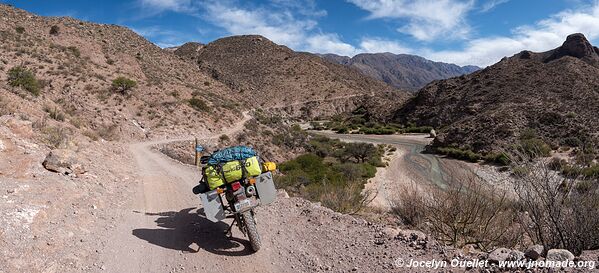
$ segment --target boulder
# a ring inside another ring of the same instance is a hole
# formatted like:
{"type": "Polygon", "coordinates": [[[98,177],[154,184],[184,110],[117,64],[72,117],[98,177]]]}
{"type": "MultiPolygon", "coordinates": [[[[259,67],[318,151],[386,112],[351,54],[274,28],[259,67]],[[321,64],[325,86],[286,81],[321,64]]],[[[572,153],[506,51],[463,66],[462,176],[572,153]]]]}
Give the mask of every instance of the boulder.
{"type": "Polygon", "coordinates": [[[390,227],[386,227],[382,229],[382,231],[383,235],[388,238],[393,238],[397,237],[400,233],[400,232],[398,229],[390,227]]]}
{"type": "Polygon", "coordinates": [[[493,263],[497,263],[501,261],[506,261],[509,259],[511,250],[506,248],[498,248],[494,250],[488,255],[488,260],[493,263]]]}
{"type": "Polygon", "coordinates": [[[47,155],[42,164],[45,169],[55,172],[68,175],[69,174],[81,174],[85,173],[85,170],[82,165],[81,165],[76,153],[70,150],[64,149],[54,149],[47,155]]]}
{"type": "Polygon", "coordinates": [[[573,261],[575,257],[571,252],[565,249],[552,249],[547,252],[546,259],[549,261],[573,261]]]}
{"type": "Polygon", "coordinates": [[[516,261],[524,259],[525,256],[523,252],[516,250],[512,250],[505,248],[498,248],[488,254],[488,260],[493,263],[498,263],[501,261],[516,261]]]}
{"type": "Polygon", "coordinates": [[[540,245],[536,244],[538,245],[533,245],[527,248],[524,254],[525,254],[525,257],[532,260],[536,260],[538,259],[542,256],[544,249],[545,248],[541,245],[540,245]]]}

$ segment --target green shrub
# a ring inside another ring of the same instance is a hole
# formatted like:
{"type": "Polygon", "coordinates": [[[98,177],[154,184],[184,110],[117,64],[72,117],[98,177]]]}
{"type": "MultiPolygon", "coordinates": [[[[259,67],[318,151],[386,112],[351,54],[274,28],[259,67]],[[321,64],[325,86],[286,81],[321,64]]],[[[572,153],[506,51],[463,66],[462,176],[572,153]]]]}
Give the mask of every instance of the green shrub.
{"type": "Polygon", "coordinates": [[[313,201],[317,201],[334,210],[347,213],[358,212],[368,201],[370,194],[361,194],[368,179],[374,177],[376,173],[376,166],[372,163],[382,164],[381,158],[384,153],[384,148],[378,148],[372,144],[360,143],[347,143],[321,136],[315,136],[309,143],[307,148],[310,153],[301,155],[294,159],[280,164],[279,169],[283,175],[275,180],[278,186],[284,188],[293,195],[298,195],[313,201]]]}
{"type": "Polygon", "coordinates": [[[562,171],[564,167],[568,165],[566,160],[557,158],[552,158],[547,165],[549,169],[556,171],[562,171]]]}
{"type": "Polygon", "coordinates": [[[50,29],[49,34],[52,35],[58,35],[60,31],[60,27],[56,26],[58,25],[53,25],[50,29]]]}
{"type": "Polygon", "coordinates": [[[546,157],[550,156],[551,150],[552,150],[550,146],[543,141],[542,139],[538,138],[528,138],[526,139],[521,139],[520,144],[522,151],[531,157],[546,157]]]}
{"type": "Polygon", "coordinates": [[[503,166],[505,166],[509,165],[510,161],[509,157],[504,153],[488,153],[484,158],[486,162],[493,163],[503,166]]]}
{"type": "Polygon", "coordinates": [[[26,90],[37,97],[40,93],[40,82],[36,79],[35,74],[31,71],[22,66],[15,66],[8,71],[8,82],[10,86],[16,87],[20,87],[26,90]]]}
{"type": "Polygon", "coordinates": [[[77,47],[73,46],[69,46],[68,48],[67,46],[67,50],[71,52],[75,57],[79,58],[81,55],[80,51],[77,47]]]}
{"type": "Polygon", "coordinates": [[[336,133],[341,134],[347,134],[349,131],[348,127],[338,127],[340,128],[336,128],[335,131],[336,133]]]}
{"type": "Polygon", "coordinates": [[[230,140],[229,136],[225,135],[227,134],[222,134],[219,138],[219,142],[229,142],[230,140]]]}
{"type": "Polygon", "coordinates": [[[118,77],[112,81],[112,89],[116,91],[125,94],[137,86],[137,82],[128,78],[121,76],[119,77],[118,77]]]}
{"type": "Polygon", "coordinates": [[[482,156],[470,150],[451,147],[441,147],[436,149],[438,153],[445,155],[452,158],[470,161],[471,162],[476,162],[480,160],[481,160],[482,156]]]}
{"type": "Polygon", "coordinates": [[[15,29],[16,32],[20,34],[23,34],[25,32],[25,28],[21,26],[17,26],[15,29]]]}
{"type": "Polygon", "coordinates": [[[210,112],[211,109],[210,108],[205,101],[199,98],[195,97],[191,98],[188,102],[189,103],[191,107],[198,111],[206,112],[210,112]]]}
{"type": "Polygon", "coordinates": [[[430,133],[430,131],[434,128],[430,126],[410,126],[412,127],[408,127],[401,130],[403,134],[404,133],[430,133]]]}
{"type": "Polygon", "coordinates": [[[64,121],[66,116],[55,107],[54,108],[48,107],[44,107],[44,111],[48,112],[50,117],[51,118],[58,121],[64,121]]]}
{"type": "Polygon", "coordinates": [[[599,176],[599,164],[595,164],[589,167],[586,167],[582,169],[582,176],[586,178],[598,178],[599,176]]]}

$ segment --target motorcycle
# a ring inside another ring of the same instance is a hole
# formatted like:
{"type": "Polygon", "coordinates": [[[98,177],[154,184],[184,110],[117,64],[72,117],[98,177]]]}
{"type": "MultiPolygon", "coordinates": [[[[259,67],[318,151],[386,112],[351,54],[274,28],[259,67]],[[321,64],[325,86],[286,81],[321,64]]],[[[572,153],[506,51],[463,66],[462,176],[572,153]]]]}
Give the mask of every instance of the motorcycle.
{"type": "MultiPolygon", "coordinates": [[[[245,177],[237,181],[230,183],[226,183],[212,190],[209,187],[204,175],[198,186],[193,187],[193,193],[200,196],[206,217],[209,220],[216,223],[228,217],[233,217],[233,221],[225,232],[226,237],[232,237],[232,228],[235,224],[245,237],[248,237],[252,250],[256,252],[261,248],[261,242],[256,223],[256,215],[255,208],[261,205],[267,205],[275,201],[276,193],[272,172],[277,168],[273,163],[257,177],[245,177]]],[[[202,156],[200,159],[200,167],[204,168],[209,156],[202,156]]],[[[196,147],[196,151],[202,148],[196,147]]]]}

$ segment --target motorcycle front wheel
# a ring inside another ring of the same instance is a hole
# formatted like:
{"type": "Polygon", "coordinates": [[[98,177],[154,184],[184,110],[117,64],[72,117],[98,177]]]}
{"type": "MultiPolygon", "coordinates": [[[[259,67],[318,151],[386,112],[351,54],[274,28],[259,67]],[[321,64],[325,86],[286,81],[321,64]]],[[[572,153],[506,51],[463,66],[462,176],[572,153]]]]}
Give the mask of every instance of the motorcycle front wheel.
{"type": "Polygon", "coordinates": [[[251,210],[247,211],[242,214],[246,229],[252,249],[256,252],[260,249],[261,245],[261,241],[258,232],[254,216],[251,210]]]}

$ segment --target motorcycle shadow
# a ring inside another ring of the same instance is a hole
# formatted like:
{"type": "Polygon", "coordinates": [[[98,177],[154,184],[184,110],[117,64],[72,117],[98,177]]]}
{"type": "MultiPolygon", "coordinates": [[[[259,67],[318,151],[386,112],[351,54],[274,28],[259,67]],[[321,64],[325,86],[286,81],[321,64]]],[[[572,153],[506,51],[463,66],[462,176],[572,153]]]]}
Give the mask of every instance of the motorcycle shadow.
{"type": "Polygon", "coordinates": [[[224,233],[228,227],[227,223],[221,222],[214,223],[205,218],[203,208],[198,209],[196,213],[195,208],[188,208],[177,212],[173,211],[153,213],[148,212],[144,213],[147,216],[159,216],[155,221],[159,228],[151,229],[142,228],[133,230],[131,234],[150,243],[164,248],[193,253],[197,252],[202,249],[218,255],[231,256],[243,256],[252,254],[251,247],[247,240],[236,238],[228,238],[224,233]],[[194,250],[194,244],[199,248],[194,250]]]}

